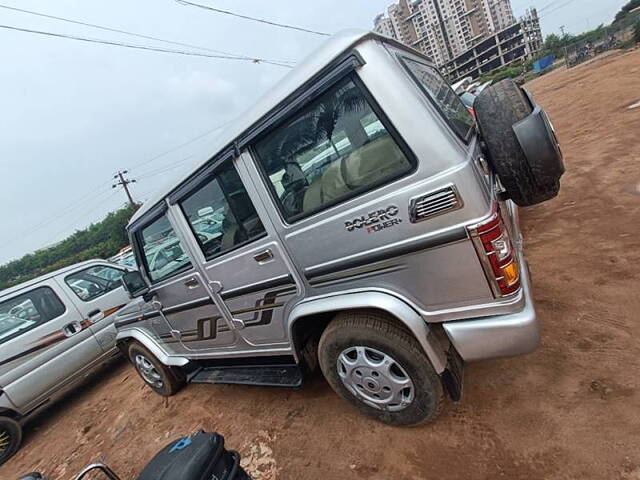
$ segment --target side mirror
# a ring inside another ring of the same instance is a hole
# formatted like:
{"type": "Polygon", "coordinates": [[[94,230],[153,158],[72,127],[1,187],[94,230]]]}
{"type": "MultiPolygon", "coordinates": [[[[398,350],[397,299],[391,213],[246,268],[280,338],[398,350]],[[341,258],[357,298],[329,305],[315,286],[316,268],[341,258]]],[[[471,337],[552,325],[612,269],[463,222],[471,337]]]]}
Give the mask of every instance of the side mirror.
{"type": "Polygon", "coordinates": [[[148,293],[150,289],[139,271],[136,270],[125,273],[122,277],[122,283],[125,289],[128,293],[131,298],[134,298],[142,296],[148,293]]]}

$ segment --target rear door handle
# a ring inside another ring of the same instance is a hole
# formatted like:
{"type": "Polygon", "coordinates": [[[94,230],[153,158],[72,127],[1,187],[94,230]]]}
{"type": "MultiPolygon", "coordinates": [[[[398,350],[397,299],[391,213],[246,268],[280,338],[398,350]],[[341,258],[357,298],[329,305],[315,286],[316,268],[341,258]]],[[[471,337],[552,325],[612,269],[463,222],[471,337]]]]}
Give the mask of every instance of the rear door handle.
{"type": "Polygon", "coordinates": [[[199,283],[197,279],[198,278],[192,277],[188,279],[184,282],[184,284],[185,286],[190,289],[194,289],[198,287],[199,287],[199,283]]]}
{"type": "Polygon", "coordinates": [[[88,313],[88,319],[93,323],[95,323],[103,319],[104,319],[104,315],[102,311],[100,309],[96,309],[88,313]]]}
{"type": "Polygon", "coordinates": [[[257,262],[264,262],[273,258],[273,254],[271,250],[272,249],[267,249],[254,255],[253,259],[257,262]]]}

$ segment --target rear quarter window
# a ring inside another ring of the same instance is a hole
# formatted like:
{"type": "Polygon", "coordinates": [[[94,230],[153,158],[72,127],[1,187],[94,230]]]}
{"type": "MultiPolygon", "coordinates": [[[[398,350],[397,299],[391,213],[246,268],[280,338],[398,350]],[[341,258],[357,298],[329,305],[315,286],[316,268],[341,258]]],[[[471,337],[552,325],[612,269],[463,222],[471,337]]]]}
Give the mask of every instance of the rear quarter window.
{"type": "Polygon", "coordinates": [[[460,138],[466,143],[475,124],[475,120],[461,100],[435,67],[401,55],[400,60],[412,79],[413,79],[441,113],[449,125],[460,138]]]}
{"type": "Polygon", "coordinates": [[[252,148],[286,221],[293,222],[364,193],[409,173],[415,167],[415,160],[399,142],[390,125],[355,76],[349,76],[335,84],[317,98],[304,106],[256,142],[252,148]]]}

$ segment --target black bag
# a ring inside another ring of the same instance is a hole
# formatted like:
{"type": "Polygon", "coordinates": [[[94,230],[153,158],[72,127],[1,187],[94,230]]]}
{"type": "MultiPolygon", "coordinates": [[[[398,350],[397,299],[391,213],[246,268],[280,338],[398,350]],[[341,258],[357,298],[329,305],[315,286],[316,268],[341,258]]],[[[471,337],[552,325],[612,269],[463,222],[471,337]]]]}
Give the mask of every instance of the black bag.
{"type": "Polygon", "coordinates": [[[240,457],[238,453],[233,451],[227,451],[224,447],[224,437],[218,434],[199,431],[192,435],[172,442],[163,449],[152,459],[139,476],[137,480],[252,480],[240,466],[240,457]]]}

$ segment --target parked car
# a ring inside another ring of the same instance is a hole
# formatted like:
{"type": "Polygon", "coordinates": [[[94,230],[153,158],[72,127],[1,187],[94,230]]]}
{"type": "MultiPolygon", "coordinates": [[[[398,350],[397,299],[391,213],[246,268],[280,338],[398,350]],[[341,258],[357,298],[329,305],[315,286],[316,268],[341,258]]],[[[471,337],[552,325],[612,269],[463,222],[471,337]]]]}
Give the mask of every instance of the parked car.
{"type": "Polygon", "coordinates": [[[19,447],[22,435],[22,425],[35,413],[76,386],[100,366],[120,354],[115,345],[116,330],[114,325],[115,313],[129,301],[120,279],[129,270],[100,260],[92,260],[59,270],[0,292],[0,465],[13,455],[19,447]]]}
{"type": "Polygon", "coordinates": [[[118,344],[144,381],[159,395],[172,395],[188,382],[288,386],[301,386],[304,376],[318,364],[334,391],[363,412],[389,424],[412,425],[436,418],[446,392],[454,400],[460,399],[465,362],[527,353],[538,345],[539,334],[516,207],[539,203],[557,195],[563,168],[558,142],[544,112],[529,95],[507,80],[485,90],[475,102],[478,125],[430,59],[396,41],[370,33],[345,32],[334,37],[294,70],[266,97],[228,129],[217,145],[187,178],[175,182],[138,210],[126,228],[141,268],[122,277],[133,301],[117,314],[118,344]],[[223,204],[222,236],[203,240],[194,228],[200,213],[218,209],[223,204]],[[170,247],[181,251],[174,261],[157,269],[156,232],[167,232],[163,238],[176,238],[170,247]]]}
{"type": "Polygon", "coordinates": [[[137,268],[136,260],[132,250],[131,246],[126,246],[120,250],[117,254],[109,259],[110,262],[114,263],[128,267],[137,268]]]}
{"type": "Polygon", "coordinates": [[[459,95],[462,102],[472,116],[475,118],[475,112],[474,105],[476,97],[477,96],[473,94],[468,92],[463,92],[463,93],[459,95]]]}

